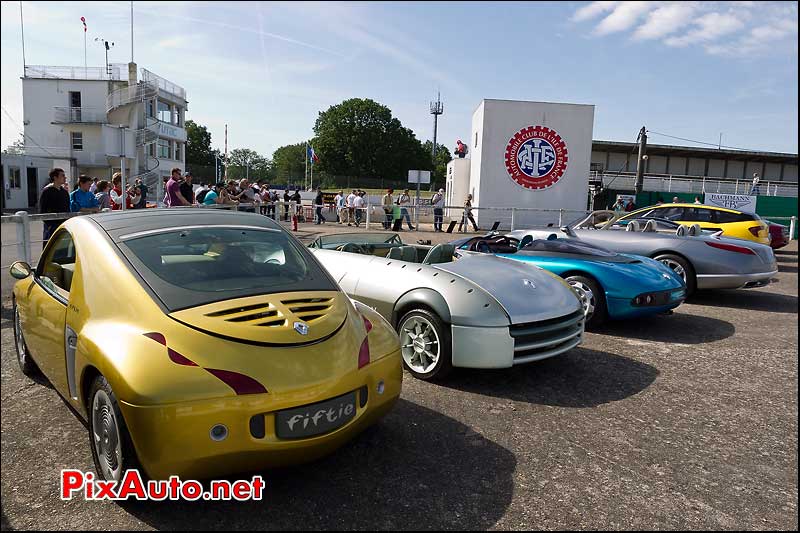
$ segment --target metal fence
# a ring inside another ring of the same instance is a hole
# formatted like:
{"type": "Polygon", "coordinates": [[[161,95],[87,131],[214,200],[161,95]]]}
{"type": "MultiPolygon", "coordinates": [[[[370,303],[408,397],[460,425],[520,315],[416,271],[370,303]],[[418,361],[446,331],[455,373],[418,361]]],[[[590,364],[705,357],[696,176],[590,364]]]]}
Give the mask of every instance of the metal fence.
{"type": "MultiPolygon", "coordinates": [[[[645,174],[642,191],[702,194],[707,193],[717,193],[749,195],[752,187],[752,180],[693,176],[659,175],[645,174]]],[[[589,180],[600,180],[604,188],[618,190],[635,190],[635,174],[629,173],[604,173],[592,172],[589,180]]],[[[759,184],[757,195],[770,196],[798,197],[798,183],[767,181],[762,180],[759,184]]]]}
{"type": "MultiPolygon", "coordinates": [[[[588,212],[571,210],[504,207],[475,207],[471,210],[480,230],[496,229],[505,231],[538,225],[563,225],[588,212]]],[[[2,242],[3,264],[0,268],[8,268],[13,261],[6,260],[13,255],[31,264],[38,256],[45,241],[31,232],[31,223],[39,221],[67,219],[76,216],[84,216],[84,213],[29,214],[23,210],[11,215],[0,217],[1,225],[14,224],[16,237],[15,242],[2,242]]],[[[276,220],[288,222],[296,215],[299,224],[312,224],[316,222],[316,207],[310,204],[290,202],[288,208],[289,217],[287,221],[283,202],[174,207],[168,209],[226,209],[244,211],[273,213],[276,220]]],[[[343,219],[368,230],[384,228],[386,222],[393,221],[395,212],[393,208],[389,220],[382,206],[368,203],[365,207],[341,213],[343,219]],[[361,211],[357,217],[355,211],[361,211]]],[[[402,220],[405,227],[411,220],[416,231],[420,224],[430,224],[434,222],[433,206],[427,205],[410,205],[405,208],[408,214],[408,220],[402,220]]],[[[471,221],[463,219],[464,206],[443,206],[443,230],[447,229],[452,221],[466,223],[462,227],[464,231],[474,231],[471,221]]],[[[329,203],[323,207],[321,212],[325,221],[335,223],[340,213],[329,203]]],[[[456,225],[453,231],[460,231],[456,225]]]]}

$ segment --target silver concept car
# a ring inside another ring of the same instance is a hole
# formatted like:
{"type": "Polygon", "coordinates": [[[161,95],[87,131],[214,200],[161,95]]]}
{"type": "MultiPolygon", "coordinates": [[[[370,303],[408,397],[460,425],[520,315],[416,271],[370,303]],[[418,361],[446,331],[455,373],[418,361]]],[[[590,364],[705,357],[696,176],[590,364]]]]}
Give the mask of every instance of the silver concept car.
{"type": "Polygon", "coordinates": [[[697,289],[730,289],[759,287],[769,284],[778,271],[777,263],[772,249],[768,246],[741,239],[722,237],[719,232],[715,233],[704,231],[698,225],[687,227],[665,219],[640,219],[619,221],[620,214],[604,210],[593,212],[584,218],[560,228],[539,228],[515,231],[508,234],[518,239],[545,239],[553,233],[560,237],[572,237],[620,253],[635,254],[650,257],[662,262],[684,278],[689,295],[697,289]]]}
{"type": "Polygon", "coordinates": [[[556,356],[577,346],[582,340],[585,319],[582,304],[574,291],[559,277],[542,269],[507,259],[483,254],[468,255],[456,260],[454,245],[442,244],[434,246],[404,245],[397,234],[366,233],[323,235],[308,246],[346,293],[378,311],[395,327],[400,335],[404,364],[413,375],[422,379],[442,378],[452,367],[503,368],[556,356]]]}

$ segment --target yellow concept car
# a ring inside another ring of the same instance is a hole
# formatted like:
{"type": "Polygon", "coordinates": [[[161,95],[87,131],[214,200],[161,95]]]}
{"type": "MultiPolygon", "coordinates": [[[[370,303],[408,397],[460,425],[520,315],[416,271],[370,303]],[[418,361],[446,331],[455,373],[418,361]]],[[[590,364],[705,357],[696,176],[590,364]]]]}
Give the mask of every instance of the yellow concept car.
{"type": "Polygon", "coordinates": [[[769,226],[756,214],[746,213],[736,210],[707,205],[671,203],[646,207],[634,211],[620,218],[621,223],[625,223],[629,220],[645,218],[661,218],[689,226],[697,224],[704,230],[717,231],[722,231],[724,236],[738,238],[769,245],[770,241],[769,226]]]}
{"type": "Polygon", "coordinates": [[[17,282],[13,290],[15,339],[19,364],[26,375],[40,370],[73,408],[88,422],[90,444],[98,474],[105,480],[118,481],[126,470],[141,467],[150,478],[162,479],[171,475],[204,478],[308,461],[331,452],[387,413],[400,395],[402,374],[399,340],[392,328],[377,312],[350,300],[303,245],[273,221],[260,215],[213,210],[193,209],[99,214],[68,219],[50,239],[35,269],[18,261],[10,269],[17,282]]]}

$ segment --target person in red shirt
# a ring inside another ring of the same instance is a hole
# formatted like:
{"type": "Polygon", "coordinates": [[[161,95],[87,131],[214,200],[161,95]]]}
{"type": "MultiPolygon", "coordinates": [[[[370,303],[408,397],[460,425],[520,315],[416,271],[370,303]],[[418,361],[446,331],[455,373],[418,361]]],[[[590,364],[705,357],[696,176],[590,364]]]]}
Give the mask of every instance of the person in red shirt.
{"type": "MultiPolygon", "coordinates": [[[[112,189],[110,193],[112,206],[112,210],[120,210],[122,202],[123,194],[121,186],[122,176],[119,171],[112,176],[112,189]]],[[[126,191],[125,196],[125,209],[133,209],[133,204],[130,196],[126,191]]]]}

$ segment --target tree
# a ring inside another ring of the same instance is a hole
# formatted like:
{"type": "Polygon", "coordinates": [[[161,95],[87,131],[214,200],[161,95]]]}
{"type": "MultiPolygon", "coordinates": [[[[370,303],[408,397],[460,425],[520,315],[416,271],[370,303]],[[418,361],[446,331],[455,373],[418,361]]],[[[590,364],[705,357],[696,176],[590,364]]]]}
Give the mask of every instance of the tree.
{"type": "Polygon", "coordinates": [[[279,183],[293,184],[298,183],[302,183],[305,170],[305,143],[298,143],[296,144],[282,146],[275,150],[272,158],[274,179],[279,183]]]}
{"type": "Polygon", "coordinates": [[[25,150],[24,141],[24,135],[20,134],[20,138],[3,150],[2,153],[8,155],[17,155],[24,154],[25,150]]]}
{"type": "Polygon", "coordinates": [[[228,155],[227,179],[238,180],[249,176],[250,182],[256,182],[263,179],[266,180],[270,179],[270,173],[271,161],[267,158],[250,149],[244,148],[238,148],[232,150],[228,155]]]}
{"type": "MultiPolygon", "coordinates": [[[[448,163],[452,160],[452,156],[449,150],[445,145],[437,143],[436,159],[433,163],[432,168],[432,174],[431,178],[432,184],[435,183],[444,184],[446,181],[446,168],[448,163]]],[[[423,145],[424,150],[429,154],[432,154],[433,141],[426,141],[423,145]]]]}
{"type": "Polygon", "coordinates": [[[211,134],[205,126],[199,125],[190,119],[185,122],[185,127],[187,135],[186,152],[186,161],[187,165],[194,165],[215,166],[215,161],[214,152],[211,148],[211,134]]]}
{"type": "Polygon", "coordinates": [[[348,99],[320,113],[314,127],[315,137],[312,144],[320,159],[316,170],[324,171],[331,175],[345,175],[363,179],[405,180],[408,169],[431,169],[430,155],[426,154],[422,145],[411,130],[402,126],[399,120],[392,117],[391,109],[370,99],[348,99]]]}

